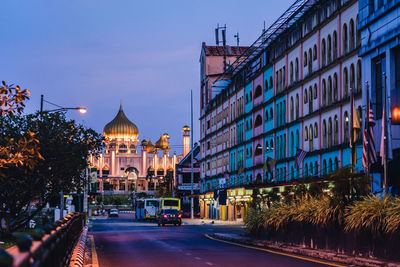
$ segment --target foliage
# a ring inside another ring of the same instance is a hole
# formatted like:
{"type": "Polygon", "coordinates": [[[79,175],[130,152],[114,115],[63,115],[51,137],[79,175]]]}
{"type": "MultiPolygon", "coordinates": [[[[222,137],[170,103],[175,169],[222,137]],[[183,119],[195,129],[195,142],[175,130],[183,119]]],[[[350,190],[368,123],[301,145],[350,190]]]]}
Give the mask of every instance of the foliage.
{"type": "MultiPolygon", "coordinates": [[[[20,166],[25,165],[29,168],[33,168],[36,163],[37,159],[41,159],[41,156],[38,150],[38,141],[35,137],[35,132],[27,131],[23,137],[16,142],[13,137],[1,136],[4,140],[3,144],[0,147],[0,167],[3,168],[13,166],[20,166]]],[[[29,99],[29,91],[25,89],[21,90],[19,86],[7,85],[3,80],[0,90],[0,109],[1,117],[8,116],[6,117],[11,117],[22,112],[25,106],[24,101],[29,99]]]]}
{"type": "Polygon", "coordinates": [[[35,165],[10,166],[6,168],[0,168],[0,204],[0,221],[6,222],[0,225],[0,232],[10,233],[24,225],[39,212],[45,203],[61,191],[75,191],[80,192],[85,183],[85,170],[89,153],[96,154],[102,147],[102,136],[91,129],[87,129],[71,120],[67,120],[63,113],[38,113],[25,116],[18,115],[12,116],[4,116],[0,118],[0,147],[6,146],[6,138],[13,139],[15,143],[24,139],[27,133],[34,131],[41,157],[33,158],[35,165]],[[41,199],[39,208],[32,212],[27,208],[31,201],[41,199]],[[40,160],[42,156],[44,160],[40,160]]]}
{"type": "Polygon", "coordinates": [[[102,197],[104,198],[103,204],[106,205],[127,205],[131,204],[130,199],[129,201],[129,196],[125,195],[111,195],[109,196],[107,195],[102,197]]]}
{"type": "Polygon", "coordinates": [[[345,220],[346,224],[344,229],[348,231],[365,232],[371,233],[374,235],[388,234],[393,233],[399,229],[400,221],[400,199],[388,196],[383,198],[375,196],[369,196],[347,207],[345,220]]]}
{"type": "Polygon", "coordinates": [[[264,213],[266,211],[260,210],[258,210],[251,206],[248,210],[247,215],[244,219],[244,223],[248,232],[252,234],[258,234],[263,229],[264,213]]]}

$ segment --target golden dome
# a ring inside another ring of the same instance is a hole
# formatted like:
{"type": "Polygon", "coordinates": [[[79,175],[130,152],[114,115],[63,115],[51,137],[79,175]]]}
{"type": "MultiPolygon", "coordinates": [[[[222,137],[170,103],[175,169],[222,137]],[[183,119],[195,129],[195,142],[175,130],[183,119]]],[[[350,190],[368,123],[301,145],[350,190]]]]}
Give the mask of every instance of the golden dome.
{"type": "Polygon", "coordinates": [[[138,136],[139,132],[137,126],[128,119],[124,113],[121,105],[118,113],[115,118],[104,127],[103,134],[106,138],[115,139],[121,138],[122,139],[136,139],[138,136]]]}
{"type": "Polygon", "coordinates": [[[155,152],[155,148],[151,141],[151,139],[149,139],[149,141],[147,143],[147,152],[149,153],[153,153],[155,152]]]}
{"type": "Polygon", "coordinates": [[[190,127],[186,125],[184,125],[183,128],[183,132],[190,132],[190,127]]]}
{"type": "Polygon", "coordinates": [[[169,149],[169,145],[168,140],[169,136],[166,132],[165,134],[161,135],[160,139],[155,143],[155,146],[156,148],[164,150],[169,149]]]}

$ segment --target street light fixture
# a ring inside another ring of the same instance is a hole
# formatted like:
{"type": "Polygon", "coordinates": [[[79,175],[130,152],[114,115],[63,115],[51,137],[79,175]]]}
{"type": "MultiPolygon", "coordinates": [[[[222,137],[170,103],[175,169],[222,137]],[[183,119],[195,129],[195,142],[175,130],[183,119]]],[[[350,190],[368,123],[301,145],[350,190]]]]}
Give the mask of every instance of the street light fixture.
{"type": "MultiPolygon", "coordinates": [[[[66,112],[69,110],[77,110],[82,114],[86,113],[87,109],[84,107],[63,107],[59,105],[53,103],[46,100],[44,100],[44,96],[42,95],[41,94],[40,113],[47,112],[47,113],[54,112],[66,112]],[[43,110],[43,106],[44,102],[54,106],[58,108],[51,110],[43,110]]],[[[62,190],[60,193],[60,219],[64,217],[63,215],[64,207],[64,193],[62,190]]],[[[86,209],[87,205],[87,194],[87,187],[85,184],[84,195],[84,210],[86,209]]],[[[86,182],[88,179],[88,170],[86,167],[86,182]]],[[[79,196],[79,203],[80,201],[80,194],[79,196]]]]}

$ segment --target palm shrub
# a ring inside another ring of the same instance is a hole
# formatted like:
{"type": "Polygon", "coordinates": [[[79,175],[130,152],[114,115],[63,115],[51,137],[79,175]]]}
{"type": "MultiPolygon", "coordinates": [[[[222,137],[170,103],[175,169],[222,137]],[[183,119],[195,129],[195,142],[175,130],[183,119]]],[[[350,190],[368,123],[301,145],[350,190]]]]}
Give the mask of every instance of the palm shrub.
{"type": "Polygon", "coordinates": [[[387,208],[386,213],[386,223],[385,232],[390,234],[395,233],[399,233],[400,227],[400,198],[394,198],[390,206],[387,208]]]}
{"type": "Polygon", "coordinates": [[[244,219],[244,223],[246,227],[248,233],[252,234],[256,234],[260,233],[263,229],[264,214],[265,212],[264,210],[260,210],[256,208],[252,207],[250,207],[245,218],[244,219]]]}

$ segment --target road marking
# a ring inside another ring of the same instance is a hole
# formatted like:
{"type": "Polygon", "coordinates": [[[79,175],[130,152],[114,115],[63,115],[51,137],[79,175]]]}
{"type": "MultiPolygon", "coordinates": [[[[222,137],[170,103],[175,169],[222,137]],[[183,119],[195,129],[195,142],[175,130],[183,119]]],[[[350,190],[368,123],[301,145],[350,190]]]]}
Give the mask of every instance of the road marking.
{"type": "Polygon", "coordinates": [[[205,262],[205,264],[212,266],[214,264],[210,262],[205,262]]]}
{"type": "Polygon", "coordinates": [[[92,260],[92,265],[90,266],[95,267],[99,267],[98,260],[97,252],[96,252],[94,239],[93,235],[90,235],[91,244],[92,260]]]}
{"type": "Polygon", "coordinates": [[[216,241],[222,242],[238,246],[244,247],[246,248],[259,250],[271,253],[285,256],[300,259],[307,261],[313,262],[326,265],[338,267],[344,267],[348,265],[343,265],[322,260],[312,259],[314,258],[309,258],[304,256],[300,256],[283,252],[276,251],[259,247],[241,244],[229,241],[219,239],[212,237],[205,233],[205,237],[210,239],[216,241]]]}
{"type": "Polygon", "coordinates": [[[201,260],[201,258],[199,257],[193,257],[197,260],[201,260]]]}

